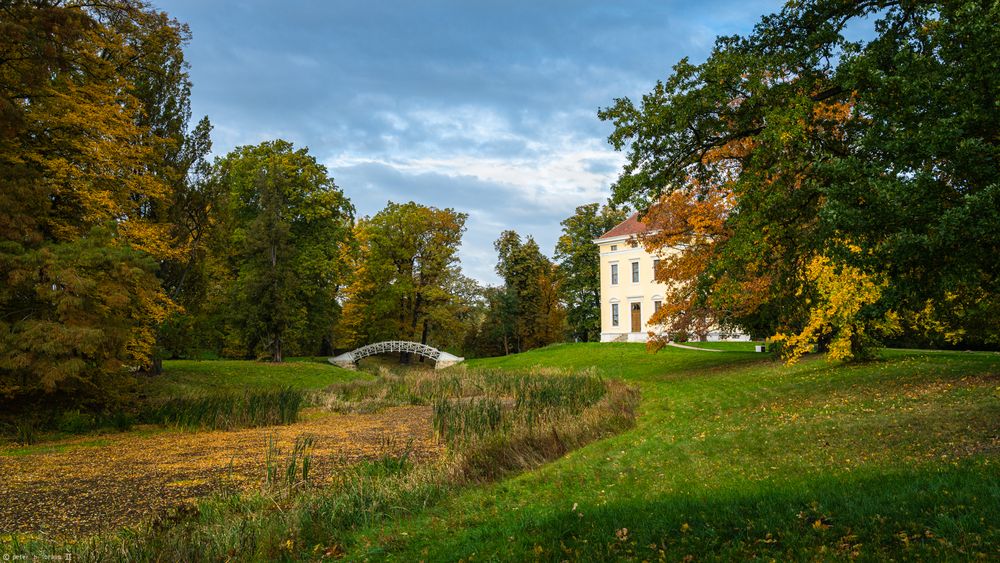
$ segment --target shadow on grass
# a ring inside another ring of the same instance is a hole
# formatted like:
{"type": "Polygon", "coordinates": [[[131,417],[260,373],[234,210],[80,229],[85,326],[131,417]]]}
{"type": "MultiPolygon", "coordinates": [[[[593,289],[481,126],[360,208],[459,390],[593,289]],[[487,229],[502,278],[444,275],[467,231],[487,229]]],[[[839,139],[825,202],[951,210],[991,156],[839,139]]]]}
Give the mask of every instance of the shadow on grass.
{"type": "Polygon", "coordinates": [[[533,513],[511,514],[468,529],[446,541],[439,533],[425,546],[418,540],[406,546],[430,560],[454,560],[476,554],[476,559],[606,560],[613,559],[667,560],[702,559],[742,560],[751,558],[784,559],[962,559],[995,557],[1000,535],[994,515],[1000,512],[1000,472],[995,458],[975,457],[952,466],[927,468],[902,468],[881,472],[870,469],[836,477],[790,478],[780,486],[749,482],[744,490],[692,490],[647,499],[612,502],[598,506],[582,501],[578,506],[567,496],[565,506],[532,509],[533,513]]]}

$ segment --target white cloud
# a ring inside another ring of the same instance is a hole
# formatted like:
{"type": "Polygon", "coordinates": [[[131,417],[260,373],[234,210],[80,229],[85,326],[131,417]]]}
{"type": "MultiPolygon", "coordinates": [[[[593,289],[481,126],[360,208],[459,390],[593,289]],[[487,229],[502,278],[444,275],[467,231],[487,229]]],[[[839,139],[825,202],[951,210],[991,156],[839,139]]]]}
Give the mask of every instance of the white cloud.
{"type": "Polygon", "coordinates": [[[553,116],[544,122],[529,122],[516,126],[504,115],[488,108],[465,106],[448,110],[422,108],[403,113],[381,112],[378,117],[390,124],[397,131],[412,131],[423,140],[408,147],[403,138],[392,134],[392,150],[378,155],[346,152],[328,159],[325,164],[335,173],[338,169],[365,164],[383,165],[409,175],[436,174],[453,178],[466,177],[511,188],[525,206],[541,206],[551,210],[571,209],[579,204],[603,200],[608,196],[608,189],[624,162],[624,157],[599,140],[572,132],[572,123],[585,117],[566,113],[553,116]],[[495,147],[496,143],[504,143],[502,148],[495,147]]]}

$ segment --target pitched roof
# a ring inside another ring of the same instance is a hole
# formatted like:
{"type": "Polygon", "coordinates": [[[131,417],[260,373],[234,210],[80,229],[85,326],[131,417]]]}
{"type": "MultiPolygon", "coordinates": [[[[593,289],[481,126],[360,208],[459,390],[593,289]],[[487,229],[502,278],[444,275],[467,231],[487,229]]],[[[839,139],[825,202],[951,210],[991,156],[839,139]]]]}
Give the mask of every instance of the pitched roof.
{"type": "Polygon", "coordinates": [[[601,240],[626,236],[630,236],[639,234],[648,230],[648,225],[640,220],[638,212],[636,212],[595,240],[601,240]]]}

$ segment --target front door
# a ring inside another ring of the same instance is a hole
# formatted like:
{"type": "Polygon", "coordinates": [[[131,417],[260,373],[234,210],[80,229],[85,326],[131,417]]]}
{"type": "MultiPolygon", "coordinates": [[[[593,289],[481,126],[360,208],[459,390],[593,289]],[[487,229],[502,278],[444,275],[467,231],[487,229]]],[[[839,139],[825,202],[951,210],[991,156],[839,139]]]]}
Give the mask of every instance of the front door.
{"type": "Polygon", "coordinates": [[[641,332],[641,303],[631,303],[631,332],[641,332]]]}

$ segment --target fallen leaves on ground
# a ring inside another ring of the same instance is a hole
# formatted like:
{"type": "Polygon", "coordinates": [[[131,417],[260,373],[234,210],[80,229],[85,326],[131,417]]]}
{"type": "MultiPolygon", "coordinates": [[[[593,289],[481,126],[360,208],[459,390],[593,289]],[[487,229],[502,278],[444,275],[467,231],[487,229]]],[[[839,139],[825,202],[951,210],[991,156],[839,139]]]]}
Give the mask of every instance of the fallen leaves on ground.
{"type": "Polygon", "coordinates": [[[285,470],[280,464],[298,436],[312,436],[315,440],[310,477],[312,483],[329,482],[339,468],[384,455],[400,455],[409,450],[411,460],[426,460],[439,456],[444,448],[434,440],[431,407],[406,406],[368,414],[331,414],[291,425],[226,431],[191,432],[173,431],[144,436],[135,432],[112,436],[96,447],[83,445],[87,439],[78,439],[82,447],[53,451],[14,456],[0,454],[0,532],[40,534],[62,537],[77,537],[133,523],[232,484],[247,490],[263,485],[269,437],[273,436],[282,453],[278,458],[279,474],[285,470]]]}

